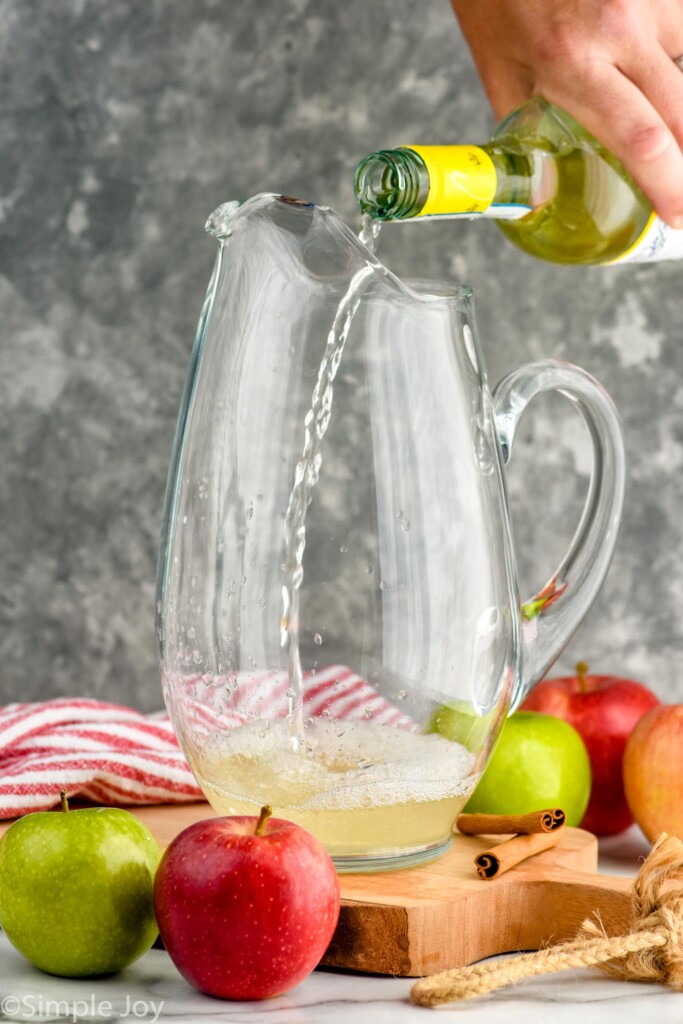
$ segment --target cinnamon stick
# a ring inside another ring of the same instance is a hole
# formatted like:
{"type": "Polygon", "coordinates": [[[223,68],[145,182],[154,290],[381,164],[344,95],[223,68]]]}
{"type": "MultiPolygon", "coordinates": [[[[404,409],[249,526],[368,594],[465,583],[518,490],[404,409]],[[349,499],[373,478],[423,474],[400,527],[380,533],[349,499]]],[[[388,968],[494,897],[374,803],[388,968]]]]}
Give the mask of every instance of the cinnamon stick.
{"type": "Polygon", "coordinates": [[[522,815],[466,814],[461,814],[456,821],[456,829],[463,834],[469,835],[492,834],[525,834],[553,832],[561,828],[565,822],[565,812],[558,808],[541,810],[522,815]]]}
{"type": "Polygon", "coordinates": [[[410,999],[423,1007],[435,1007],[454,1000],[469,1000],[525,978],[582,967],[597,967],[612,977],[630,981],[661,982],[680,992],[682,988],[680,946],[681,925],[683,918],[683,840],[662,832],[654,843],[630,890],[631,908],[629,933],[607,935],[597,910],[582,923],[575,939],[518,956],[496,959],[444,971],[418,981],[411,988],[410,999]]]}
{"type": "Polygon", "coordinates": [[[562,828],[549,832],[540,832],[528,834],[520,834],[478,855],[474,860],[479,877],[486,880],[497,877],[524,860],[558,844],[562,834],[562,828]]]}

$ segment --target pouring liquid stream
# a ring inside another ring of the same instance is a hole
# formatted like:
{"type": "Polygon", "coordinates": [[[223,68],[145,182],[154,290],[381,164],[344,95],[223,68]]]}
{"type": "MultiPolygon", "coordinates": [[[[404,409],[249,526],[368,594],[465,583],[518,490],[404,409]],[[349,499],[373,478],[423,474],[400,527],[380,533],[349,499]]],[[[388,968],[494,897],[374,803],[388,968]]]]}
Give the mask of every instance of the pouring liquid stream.
{"type": "MultiPolygon", "coordinates": [[[[290,724],[292,749],[301,752],[305,749],[303,707],[303,674],[301,662],[299,621],[300,607],[300,592],[304,574],[303,559],[306,543],[306,512],[319,477],[322,460],[321,446],[330,421],[333,399],[333,385],[354,316],[365,290],[374,276],[379,272],[376,264],[367,262],[352,278],[338,306],[327,340],[311,399],[311,405],[304,419],[304,443],[301,457],[297,464],[284,524],[285,558],[282,591],[283,611],[280,626],[280,644],[287,649],[288,667],[288,719],[290,724]]],[[[381,222],[364,213],[358,237],[374,257],[381,226],[381,222]]]]}
{"type": "Polygon", "coordinates": [[[304,718],[304,680],[300,644],[300,599],[303,580],[307,509],[314,499],[322,463],[322,448],[332,412],[334,383],[359,304],[369,288],[385,270],[374,257],[381,224],[365,215],[358,235],[368,254],[348,282],[332,319],[304,423],[304,437],[285,513],[280,642],[288,662],[287,717],[267,724],[258,719],[234,729],[217,732],[192,761],[192,768],[215,810],[222,815],[254,815],[266,802],[277,808],[277,813],[311,831],[326,847],[341,871],[373,870],[400,856],[402,866],[430,858],[449,843],[452,824],[475,784],[475,756],[462,745],[437,734],[423,733],[407,717],[396,727],[368,720],[369,715],[304,718]]]}

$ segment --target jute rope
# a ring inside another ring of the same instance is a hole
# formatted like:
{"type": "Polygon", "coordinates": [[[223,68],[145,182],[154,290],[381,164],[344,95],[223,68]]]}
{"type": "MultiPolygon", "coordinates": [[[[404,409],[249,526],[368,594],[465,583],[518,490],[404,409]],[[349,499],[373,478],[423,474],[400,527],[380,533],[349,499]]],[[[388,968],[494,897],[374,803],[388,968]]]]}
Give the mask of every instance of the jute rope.
{"type": "Polygon", "coordinates": [[[527,977],[582,967],[596,966],[610,975],[627,980],[662,982],[679,991],[683,991],[683,843],[679,838],[662,833],[654,843],[630,891],[633,911],[632,932],[626,935],[607,937],[599,919],[587,918],[581,926],[576,940],[500,961],[492,961],[443,972],[420,980],[412,986],[411,1000],[419,1005],[433,1007],[450,1001],[471,999],[527,977]]]}

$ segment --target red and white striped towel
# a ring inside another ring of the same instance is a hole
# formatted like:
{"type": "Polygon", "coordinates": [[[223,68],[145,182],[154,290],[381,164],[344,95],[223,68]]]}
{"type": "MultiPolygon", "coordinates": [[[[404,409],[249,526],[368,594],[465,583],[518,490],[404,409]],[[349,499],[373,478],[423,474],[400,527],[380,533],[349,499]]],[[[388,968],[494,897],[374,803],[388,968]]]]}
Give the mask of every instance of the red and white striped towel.
{"type": "Polygon", "coordinates": [[[44,702],[11,704],[0,709],[0,818],[12,818],[32,811],[50,808],[58,803],[61,787],[71,797],[78,796],[96,802],[108,804],[147,804],[196,801],[204,798],[183,755],[168,717],[163,713],[147,715],[124,706],[91,699],[58,698],[44,702]]]}
{"type": "MultiPolygon", "coordinates": [[[[58,698],[44,702],[11,704],[0,708],[0,820],[56,806],[62,787],[68,795],[110,805],[180,803],[204,799],[184,757],[168,716],[163,712],[145,714],[125,706],[86,698],[58,698]]],[[[183,705],[186,719],[200,723],[204,729],[236,727],[258,718],[284,718],[288,712],[286,672],[243,673],[231,679],[195,675],[169,684],[183,705]]],[[[414,731],[418,725],[360,677],[342,666],[333,666],[305,675],[304,716],[350,720],[372,718],[374,723],[414,731]]]]}

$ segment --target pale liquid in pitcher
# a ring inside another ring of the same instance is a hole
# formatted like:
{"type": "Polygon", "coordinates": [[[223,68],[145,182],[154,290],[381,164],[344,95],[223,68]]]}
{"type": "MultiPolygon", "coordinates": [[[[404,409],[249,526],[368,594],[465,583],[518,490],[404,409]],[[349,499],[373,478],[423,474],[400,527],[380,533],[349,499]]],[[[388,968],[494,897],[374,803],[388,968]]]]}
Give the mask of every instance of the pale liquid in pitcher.
{"type": "Polygon", "coordinates": [[[292,750],[289,721],[269,722],[258,721],[211,738],[200,754],[190,760],[193,770],[213,807],[222,815],[257,814],[263,804],[271,804],[275,816],[291,820],[312,832],[335,858],[404,856],[443,844],[451,834],[452,825],[477,780],[473,773],[474,755],[460,745],[435,734],[425,735],[365,722],[313,719],[307,720],[303,748],[292,750]]]}

